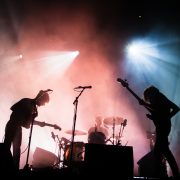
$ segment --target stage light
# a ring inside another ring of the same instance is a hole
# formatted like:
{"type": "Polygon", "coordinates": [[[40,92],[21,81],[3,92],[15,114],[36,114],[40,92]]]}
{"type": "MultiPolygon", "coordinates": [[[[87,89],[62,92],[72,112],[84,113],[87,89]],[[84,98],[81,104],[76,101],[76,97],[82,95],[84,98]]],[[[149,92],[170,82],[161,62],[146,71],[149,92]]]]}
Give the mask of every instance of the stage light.
{"type": "Polygon", "coordinates": [[[152,63],[152,58],[156,58],[159,57],[159,54],[157,46],[154,43],[147,40],[136,40],[132,42],[127,45],[126,49],[128,61],[132,61],[130,62],[137,65],[139,64],[148,65],[152,63]]]}
{"type": "Polygon", "coordinates": [[[19,58],[22,59],[23,57],[22,53],[21,55],[20,53],[19,58]]]}

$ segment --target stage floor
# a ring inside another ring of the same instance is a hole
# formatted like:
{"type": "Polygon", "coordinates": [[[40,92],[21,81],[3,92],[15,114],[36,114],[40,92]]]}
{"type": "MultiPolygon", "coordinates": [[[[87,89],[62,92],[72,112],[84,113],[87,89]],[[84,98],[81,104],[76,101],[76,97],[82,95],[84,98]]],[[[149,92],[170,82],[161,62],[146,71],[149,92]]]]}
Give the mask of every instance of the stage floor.
{"type": "Polygon", "coordinates": [[[121,175],[121,172],[114,172],[113,175],[111,171],[110,174],[108,171],[104,172],[92,171],[92,168],[91,170],[82,168],[81,170],[78,166],[78,168],[69,168],[65,167],[67,168],[55,169],[50,168],[32,169],[22,169],[16,172],[5,172],[1,173],[2,175],[2,177],[7,178],[11,177],[15,178],[19,180],[24,179],[43,179],[41,178],[47,179],[51,179],[57,178],[62,180],[65,179],[104,179],[108,179],[113,180],[111,179],[124,180],[179,180],[172,177],[166,177],[162,178],[156,177],[146,177],[134,176],[130,177],[127,173],[127,175],[121,175]]]}

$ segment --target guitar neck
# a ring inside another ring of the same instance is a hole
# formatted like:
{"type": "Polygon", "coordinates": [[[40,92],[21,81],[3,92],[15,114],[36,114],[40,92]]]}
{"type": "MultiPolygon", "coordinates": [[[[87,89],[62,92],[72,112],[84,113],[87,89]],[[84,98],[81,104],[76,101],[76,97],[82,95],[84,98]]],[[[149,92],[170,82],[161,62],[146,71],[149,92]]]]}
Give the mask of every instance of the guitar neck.
{"type": "MultiPolygon", "coordinates": [[[[134,94],[134,90],[133,92],[129,87],[126,87],[131,94],[139,101],[143,100],[135,93],[134,94]]],[[[151,113],[152,113],[152,109],[144,105],[143,106],[151,113]]]]}
{"type": "MultiPolygon", "coordinates": [[[[126,87],[126,89],[140,102],[144,101],[134,92],[134,91],[130,89],[128,84],[126,80],[121,80],[123,79],[119,78],[116,80],[121,83],[123,87],[126,87]]],[[[147,105],[145,104],[146,103],[142,104],[151,114],[153,110],[147,105]]]]}
{"type": "Polygon", "coordinates": [[[126,87],[131,94],[139,101],[141,101],[141,99],[135,92],[134,94],[134,90],[133,92],[129,87],[126,87]]]}
{"type": "Polygon", "coordinates": [[[44,123],[45,126],[54,127],[54,125],[49,123],[44,123]]]}
{"type": "Polygon", "coordinates": [[[59,125],[54,124],[44,123],[45,126],[53,127],[55,129],[61,130],[61,127],[57,126],[59,125]]]}
{"type": "Polygon", "coordinates": [[[42,127],[47,126],[55,128],[53,129],[57,129],[61,130],[61,129],[58,125],[54,124],[46,123],[47,122],[34,121],[34,124],[38,125],[42,127]]]}

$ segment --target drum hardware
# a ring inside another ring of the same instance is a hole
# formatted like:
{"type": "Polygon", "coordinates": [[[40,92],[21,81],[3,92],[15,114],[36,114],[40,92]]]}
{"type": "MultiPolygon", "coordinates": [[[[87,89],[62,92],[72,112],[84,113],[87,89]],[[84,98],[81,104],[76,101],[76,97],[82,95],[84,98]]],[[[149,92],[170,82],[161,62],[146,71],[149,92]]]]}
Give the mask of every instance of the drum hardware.
{"type": "MultiPolygon", "coordinates": [[[[66,138],[64,137],[59,138],[58,135],[54,135],[53,131],[52,133],[51,131],[52,137],[53,139],[58,141],[56,141],[58,144],[59,149],[58,156],[59,160],[57,164],[54,166],[59,166],[59,168],[64,168],[66,166],[70,166],[70,162],[76,162],[83,161],[84,159],[84,151],[85,153],[84,146],[85,148],[84,142],[75,142],[73,143],[72,160],[71,159],[71,150],[72,142],[66,138]]],[[[85,131],[77,130],[76,131],[76,135],[84,135],[86,133],[85,131]]],[[[65,133],[69,134],[72,132],[69,130],[65,133]]]]}
{"type": "MultiPolygon", "coordinates": [[[[75,130],[74,133],[74,135],[86,135],[88,133],[86,131],[82,130],[75,130]]],[[[73,133],[73,131],[71,130],[66,130],[65,133],[68,134],[72,135],[73,133]]]]}
{"type": "Polygon", "coordinates": [[[59,146],[58,151],[58,160],[59,160],[54,166],[54,167],[58,167],[61,168],[61,165],[63,161],[61,159],[62,150],[64,147],[64,146],[61,142],[61,140],[60,140],[58,135],[56,135],[52,132],[51,131],[51,136],[56,143],[58,143],[58,148],[59,146]]]}
{"type": "Polygon", "coordinates": [[[121,145],[121,138],[123,135],[124,128],[127,124],[127,119],[124,119],[124,120],[121,124],[118,137],[116,144],[117,145],[121,145]]]}
{"type": "Polygon", "coordinates": [[[65,148],[64,153],[64,165],[69,166],[71,162],[79,162],[84,161],[85,146],[84,142],[73,142],[73,150],[72,152],[71,150],[71,148],[72,144],[68,144],[65,148]],[[73,153],[71,155],[71,152],[73,153]]]}
{"type": "Polygon", "coordinates": [[[64,137],[59,138],[59,136],[54,134],[55,133],[51,132],[51,135],[54,140],[58,145],[59,149],[58,147],[58,157],[59,161],[53,166],[55,167],[64,168],[64,155],[66,147],[72,142],[64,137]],[[62,152],[63,150],[63,154],[62,152]]]}
{"type": "Polygon", "coordinates": [[[111,117],[105,118],[103,122],[104,122],[104,124],[112,126],[112,130],[113,134],[112,132],[112,137],[111,137],[105,141],[108,142],[110,141],[114,146],[115,144],[115,127],[116,125],[120,125],[122,123],[123,119],[122,117],[113,117],[115,116],[111,117]]]}
{"type": "Polygon", "coordinates": [[[64,137],[61,137],[61,144],[65,144],[66,145],[71,143],[71,141],[64,137]]]}
{"type": "Polygon", "coordinates": [[[112,128],[113,132],[111,137],[106,140],[106,144],[107,142],[111,142],[113,146],[114,145],[121,145],[121,139],[124,129],[124,128],[127,124],[127,120],[125,118],[123,122],[123,118],[119,117],[109,117],[111,118],[106,118],[104,119],[104,123],[108,125],[112,125],[112,128]],[[115,127],[116,125],[120,125],[120,127],[119,131],[118,136],[115,136],[115,127]]]}
{"type": "Polygon", "coordinates": [[[106,124],[104,125],[119,125],[123,122],[123,118],[121,117],[107,117],[109,118],[105,118],[103,122],[106,124]]]}

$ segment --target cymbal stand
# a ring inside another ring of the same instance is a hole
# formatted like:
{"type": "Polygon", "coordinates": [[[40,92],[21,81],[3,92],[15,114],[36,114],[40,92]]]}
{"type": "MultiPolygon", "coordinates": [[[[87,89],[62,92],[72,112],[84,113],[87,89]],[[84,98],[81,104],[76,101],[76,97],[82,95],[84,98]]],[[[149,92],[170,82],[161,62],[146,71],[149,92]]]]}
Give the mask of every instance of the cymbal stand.
{"type": "Polygon", "coordinates": [[[58,151],[58,162],[57,163],[52,166],[55,167],[59,166],[60,168],[61,158],[61,150],[60,141],[58,135],[55,135],[52,131],[51,133],[52,137],[56,144],[58,144],[58,148],[59,146],[58,151]]]}
{"type": "Polygon", "coordinates": [[[64,143],[61,142],[63,141],[59,139],[58,135],[55,135],[56,139],[57,137],[59,150],[58,153],[58,157],[59,163],[58,161],[59,167],[59,168],[64,167],[64,162],[62,165],[61,167],[61,162],[63,162],[63,160],[61,160],[62,152],[62,151],[64,148],[64,143]]]}
{"type": "Polygon", "coordinates": [[[119,132],[118,137],[118,141],[117,139],[116,145],[121,145],[121,141],[120,138],[121,138],[123,134],[124,128],[127,124],[127,120],[126,119],[121,123],[119,132]]]}
{"type": "Polygon", "coordinates": [[[113,118],[113,124],[112,129],[113,133],[112,131],[112,136],[106,140],[106,143],[110,141],[112,144],[113,146],[115,143],[115,139],[114,141],[115,137],[115,118],[113,118]],[[111,140],[112,137],[113,140],[111,140]]]}
{"type": "Polygon", "coordinates": [[[113,118],[113,125],[112,130],[113,128],[113,135],[112,133],[113,137],[112,135],[113,139],[113,146],[115,142],[114,140],[115,138],[115,118],[113,118]]]}
{"type": "MultiPolygon", "coordinates": [[[[62,137],[59,143],[59,148],[61,153],[62,149],[64,153],[63,154],[63,160],[61,160],[62,164],[62,168],[66,167],[65,166],[65,157],[66,149],[69,143],[70,145],[71,141],[63,137],[62,137]]],[[[61,158],[61,155],[60,156],[61,158]]]]}

